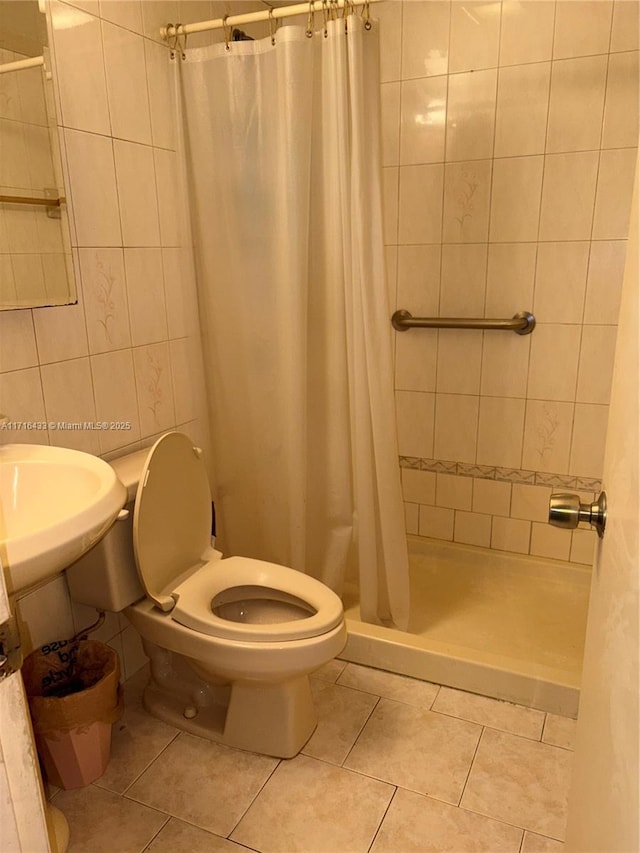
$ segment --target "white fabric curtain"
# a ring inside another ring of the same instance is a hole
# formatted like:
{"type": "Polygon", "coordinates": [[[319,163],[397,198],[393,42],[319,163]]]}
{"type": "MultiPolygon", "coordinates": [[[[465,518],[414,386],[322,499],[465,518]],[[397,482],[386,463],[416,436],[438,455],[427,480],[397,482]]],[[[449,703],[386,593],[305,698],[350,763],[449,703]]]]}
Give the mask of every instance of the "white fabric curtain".
{"type": "Polygon", "coordinates": [[[345,579],[359,581],[362,617],[368,621],[406,627],[409,603],[408,567],[394,416],[391,345],[382,235],[380,160],[378,34],[352,15],[346,35],[343,19],[329,22],[326,38],[321,31],[308,39],[302,26],[279,28],[274,47],[270,38],[190,50],[181,65],[183,123],[211,415],[215,499],[219,533],[225,552],[274,561],[309,573],[341,593],[345,579]]]}

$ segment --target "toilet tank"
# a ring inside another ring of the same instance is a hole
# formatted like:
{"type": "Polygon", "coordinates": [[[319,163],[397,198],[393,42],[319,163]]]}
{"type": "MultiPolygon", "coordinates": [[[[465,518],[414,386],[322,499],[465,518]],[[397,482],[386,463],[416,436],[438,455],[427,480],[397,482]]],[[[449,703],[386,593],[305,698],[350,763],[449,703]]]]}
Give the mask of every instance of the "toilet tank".
{"type": "Polygon", "coordinates": [[[133,515],[135,498],[138,484],[149,450],[145,449],[121,457],[110,462],[118,477],[127,489],[127,502],[124,508],[129,511],[126,518],[117,520],[102,539],[89,551],[65,571],[71,597],[74,601],[103,610],[118,612],[144,597],[145,592],[140,582],[135,562],[133,544],[133,515]]]}

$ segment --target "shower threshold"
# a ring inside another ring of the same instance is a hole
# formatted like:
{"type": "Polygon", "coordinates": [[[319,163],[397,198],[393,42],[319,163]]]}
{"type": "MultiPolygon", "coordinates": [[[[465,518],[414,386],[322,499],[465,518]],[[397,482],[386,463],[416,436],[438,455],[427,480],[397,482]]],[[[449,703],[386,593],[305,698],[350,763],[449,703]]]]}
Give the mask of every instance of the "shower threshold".
{"type": "Polygon", "coordinates": [[[563,715],[577,716],[591,572],[592,567],[409,536],[411,609],[408,632],[362,622],[357,589],[348,589],[343,597],[349,638],[341,657],[346,660],[563,715]]]}

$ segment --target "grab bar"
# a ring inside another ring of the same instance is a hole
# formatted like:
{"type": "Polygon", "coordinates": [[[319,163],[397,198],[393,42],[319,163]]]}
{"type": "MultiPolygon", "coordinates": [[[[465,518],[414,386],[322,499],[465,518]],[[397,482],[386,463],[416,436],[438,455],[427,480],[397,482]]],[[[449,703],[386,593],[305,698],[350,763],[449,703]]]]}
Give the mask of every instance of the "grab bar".
{"type": "Polygon", "coordinates": [[[439,328],[462,329],[483,329],[503,331],[512,331],[520,335],[526,335],[531,333],[535,327],[536,321],[534,315],[525,311],[518,313],[511,319],[488,319],[424,317],[413,317],[409,311],[400,309],[393,314],[391,321],[393,328],[397,331],[406,331],[410,328],[439,328]]]}

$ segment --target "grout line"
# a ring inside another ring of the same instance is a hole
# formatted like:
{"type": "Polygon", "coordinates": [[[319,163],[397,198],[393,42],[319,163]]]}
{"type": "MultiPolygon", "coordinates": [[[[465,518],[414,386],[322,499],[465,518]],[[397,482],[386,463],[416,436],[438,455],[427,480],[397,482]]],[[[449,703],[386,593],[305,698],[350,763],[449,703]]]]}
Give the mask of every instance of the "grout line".
{"type": "Polygon", "coordinates": [[[386,808],[372,837],[371,842],[367,849],[369,851],[371,851],[379,834],[385,819],[397,794],[399,789],[396,785],[393,793],[390,798],[386,808]]]}

